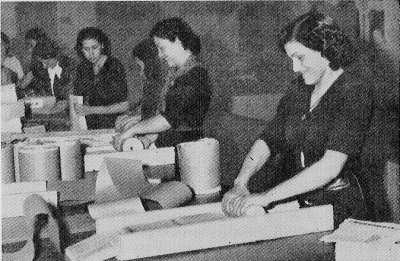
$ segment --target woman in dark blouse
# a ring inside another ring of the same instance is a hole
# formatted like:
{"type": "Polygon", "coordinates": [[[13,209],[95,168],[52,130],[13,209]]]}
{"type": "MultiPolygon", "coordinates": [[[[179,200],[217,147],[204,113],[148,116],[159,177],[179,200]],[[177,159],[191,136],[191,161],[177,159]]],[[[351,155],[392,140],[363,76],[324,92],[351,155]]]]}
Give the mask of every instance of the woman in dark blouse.
{"type": "MultiPolygon", "coordinates": [[[[140,101],[130,106],[130,111],[125,114],[118,117],[115,124],[115,130],[118,132],[122,132],[142,120],[145,120],[155,116],[158,113],[160,100],[160,95],[163,85],[163,75],[165,74],[163,68],[160,58],[158,56],[158,51],[152,39],[147,38],[136,45],[132,51],[132,56],[140,71],[140,75],[143,85],[143,95],[140,101]]],[[[156,134],[145,134],[138,137],[142,142],[145,148],[148,148],[157,136],[156,134]]]]}
{"type": "Polygon", "coordinates": [[[301,75],[281,101],[274,121],[255,143],[246,158],[232,189],[223,196],[223,210],[228,214],[234,216],[242,216],[250,205],[269,207],[278,202],[298,199],[301,206],[308,206],[324,204],[332,204],[334,208],[334,217],[335,225],[340,224],[347,217],[364,218],[365,210],[361,194],[357,187],[349,186],[360,169],[360,154],[364,138],[370,122],[372,104],[369,85],[344,70],[355,60],[354,51],[349,41],[332,20],[332,19],[316,12],[310,12],[300,17],[283,30],[280,37],[280,46],[293,61],[293,70],[301,75]],[[266,161],[278,153],[282,154],[286,180],[265,192],[257,194],[250,194],[247,188],[248,179],[261,168],[266,161]]]}
{"type": "Polygon", "coordinates": [[[200,65],[197,56],[200,52],[201,46],[199,38],[183,20],[179,18],[172,18],[157,22],[150,33],[150,37],[154,40],[156,46],[157,46],[160,58],[165,59],[170,68],[165,85],[161,92],[159,108],[159,113],[153,117],[142,121],[134,125],[115,137],[113,142],[115,149],[121,150],[123,143],[127,138],[142,134],[153,133],[159,135],[153,135],[157,147],[174,146],[182,142],[193,141],[202,137],[202,132],[201,128],[210,103],[211,95],[211,89],[210,82],[207,71],[200,65]]]}
{"type": "Polygon", "coordinates": [[[77,69],[74,95],[83,96],[84,101],[84,105],[75,104],[75,109],[78,115],[86,117],[88,129],[104,129],[113,128],[117,117],[127,110],[129,106],[127,100],[127,83],[124,69],[122,65],[118,60],[111,56],[111,50],[109,38],[99,29],[94,27],[89,27],[81,30],[78,35],[77,39],[76,50],[81,61],[77,69]]]}

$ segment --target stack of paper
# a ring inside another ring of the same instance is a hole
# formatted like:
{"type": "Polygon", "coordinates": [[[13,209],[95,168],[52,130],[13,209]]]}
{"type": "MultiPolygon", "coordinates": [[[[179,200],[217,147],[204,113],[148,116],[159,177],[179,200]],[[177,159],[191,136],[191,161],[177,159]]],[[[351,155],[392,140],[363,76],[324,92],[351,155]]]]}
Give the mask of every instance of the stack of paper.
{"type": "Polygon", "coordinates": [[[325,242],[335,242],[336,244],[335,251],[336,261],[374,261],[372,260],[387,261],[400,260],[400,224],[386,223],[379,223],[350,219],[346,219],[333,234],[326,236],[320,239],[325,242]]]}

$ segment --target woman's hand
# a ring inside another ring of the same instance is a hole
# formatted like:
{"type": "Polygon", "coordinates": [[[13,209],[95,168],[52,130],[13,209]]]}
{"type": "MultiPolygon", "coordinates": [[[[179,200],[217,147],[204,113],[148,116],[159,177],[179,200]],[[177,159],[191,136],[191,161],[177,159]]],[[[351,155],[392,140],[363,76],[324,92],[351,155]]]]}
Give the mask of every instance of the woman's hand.
{"type": "Polygon", "coordinates": [[[113,139],[112,144],[115,150],[119,151],[123,151],[123,145],[125,141],[129,138],[133,137],[133,135],[127,135],[127,133],[125,132],[121,133],[120,133],[114,136],[113,139]]]}
{"type": "Polygon", "coordinates": [[[158,134],[149,134],[142,136],[138,137],[138,139],[142,142],[144,149],[148,149],[151,145],[152,144],[155,142],[158,137],[158,134]]]}
{"type": "Polygon", "coordinates": [[[92,114],[91,108],[92,107],[81,104],[74,104],[74,108],[77,115],[80,116],[84,116],[92,114]]]}
{"type": "Polygon", "coordinates": [[[239,216],[241,215],[237,215],[238,211],[238,210],[237,206],[243,202],[250,193],[246,187],[242,185],[236,185],[230,190],[224,194],[222,201],[222,209],[225,214],[229,216],[239,216]]]}
{"type": "MultiPolygon", "coordinates": [[[[226,193],[222,201],[222,205],[223,211],[226,215],[234,217],[238,217],[246,215],[252,215],[259,214],[262,206],[267,206],[269,203],[263,195],[259,194],[250,194],[246,187],[235,187],[226,193]]],[[[261,213],[265,213],[262,210],[261,213]]]]}

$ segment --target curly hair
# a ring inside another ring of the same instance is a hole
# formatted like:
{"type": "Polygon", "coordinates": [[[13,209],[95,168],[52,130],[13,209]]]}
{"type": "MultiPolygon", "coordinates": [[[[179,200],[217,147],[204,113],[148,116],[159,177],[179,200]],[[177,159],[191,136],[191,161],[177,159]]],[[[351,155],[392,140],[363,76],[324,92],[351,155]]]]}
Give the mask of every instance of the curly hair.
{"type": "Polygon", "coordinates": [[[334,21],[330,17],[315,11],[311,11],[299,17],[283,29],[280,33],[278,43],[280,49],[285,53],[285,49],[284,46],[289,42],[296,41],[308,48],[321,53],[321,56],[327,59],[332,70],[335,70],[346,67],[354,62],[356,57],[355,51],[351,42],[334,21]]]}
{"type": "Polygon", "coordinates": [[[99,44],[103,46],[101,53],[108,56],[111,55],[111,46],[110,41],[108,37],[101,29],[94,27],[87,27],[79,31],[77,38],[75,49],[79,57],[82,58],[86,59],[83,53],[82,48],[83,42],[84,40],[93,39],[97,40],[99,44]]]}
{"type": "Polygon", "coordinates": [[[201,50],[201,43],[200,38],[196,35],[188,24],[180,18],[174,17],[157,22],[149,34],[150,38],[157,37],[167,39],[173,43],[177,38],[181,41],[183,48],[191,51],[194,55],[198,55],[201,50]]]}

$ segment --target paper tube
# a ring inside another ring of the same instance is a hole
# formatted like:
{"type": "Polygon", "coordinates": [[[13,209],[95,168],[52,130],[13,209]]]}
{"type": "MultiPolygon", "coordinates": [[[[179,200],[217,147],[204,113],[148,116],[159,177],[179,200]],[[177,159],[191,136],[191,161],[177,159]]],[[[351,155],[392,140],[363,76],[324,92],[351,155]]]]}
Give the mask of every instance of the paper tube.
{"type": "Polygon", "coordinates": [[[15,182],[15,178],[14,157],[13,146],[11,143],[5,144],[1,143],[1,161],[2,169],[1,173],[2,179],[2,183],[11,183],[15,182]]]}
{"type": "Polygon", "coordinates": [[[207,138],[194,142],[190,142],[178,144],[177,148],[178,152],[178,157],[181,180],[192,188],[196,194],[209,194],[217,192],[221,190],[220,182],[219,163],[219,145],[218,140],[207,138]]]}
{"type": "Polygon", "coordinates": [[[61,175],[60,170],[59,147],[52,145],[31,145],[27,146],[20,147],[18,154],[19,160],[19,169],[20,181],[24,182],[45,180],[48,181],[55,180],[59,180],[61,175]]]}
{"type": "Polygon", "coordinates": [[[135,138],[128,138],[123,144],[123,151],[128,151],[143,150],[143,144],[139,139],[135,138]]]}
{"type": "Polygon", "coordinates": [[[92,204],[88,206],[89,213],[92,218],[95,219],[113,216],[117,216],[126,213],[140,213],[145,212],[143,205],[139,197],[135,197],[133,198],[126,199],[96,204],[92,204]]]}
{"type": "Polygon", "coordinates": [[[80,96],[70,95],[69,98],[70,119],[72,124],[72,131],[87,130],[87,125],[85,116],[80,116],[76,113],[74,105],[77,104],[83,104],[83,96],[80,96]]]}
{"type": "Polygon", "coordinates": [[[7,261],[30,261],[34,260],[36,250],[33,241],[34,239],[39,240],[39,238],[34,238],[35,236],[34,232],[36,231],[40,233],[44,227],[37,227],[36,221],[39,217],[40,213],[48,216],[46,227],[47,234],[51,242],[57,249],[61,253],[59,233],[59,229],[58,224],[52,215],[47,203],[43,198],[38,195],[34,194],[27,198],[24,202],[24,213],[26,221],[29,236],[27,237],[27,241],[24,247],[20,251],[12,253],[2,253],[2,260],[7,261]]]}
{"type": "Polygon", "coordinates": [[[180,206],[190,201],[193,195],[191,189],[185,184],[181,182],[175,181],[170,181],[172,182],[161,183],[156,186],[151,190],[141,195],[142,199],[152,200],[159,203],[163,209],[172,208],[180,206]]]}
{"type": "Polygon", "coordinates": [[[79,179],[83,178],[84,171],[83,156],[81,150],[80,142],[72,140],[70,141],[63,141],[56,144],[59,146],[60,153],[60,157],[61,177],[63,181],[79,180],[79,179]]]}

